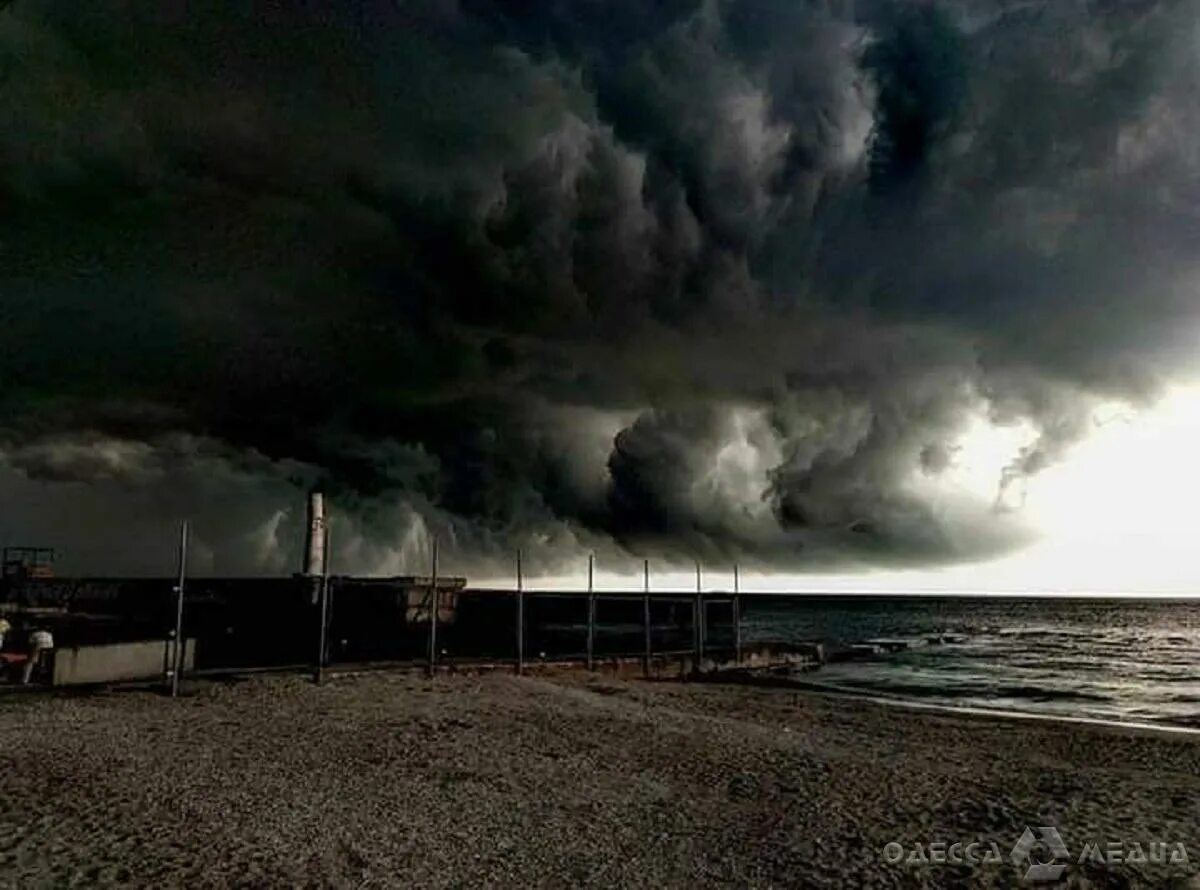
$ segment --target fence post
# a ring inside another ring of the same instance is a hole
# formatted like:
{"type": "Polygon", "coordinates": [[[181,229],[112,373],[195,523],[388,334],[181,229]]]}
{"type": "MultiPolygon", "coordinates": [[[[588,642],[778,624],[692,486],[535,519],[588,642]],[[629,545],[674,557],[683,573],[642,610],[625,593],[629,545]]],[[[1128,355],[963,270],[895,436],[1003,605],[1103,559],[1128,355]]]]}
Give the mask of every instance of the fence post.
{"type": "Polygon", "coordinates": [[[700,562],[696,561],[696,589],[694,619],[696,671],[700,672],[700,664],[704,657],[704,633],[705,619],[704,612],[705,608],[703,600],[700,562]]]}
{"type": "Polygon", "coordinates": [[[428,648],[428,674],[431,678],[435,672],[437,653],[437,634],[439,601],[438,590],[438,538],[435,534],[432,540],[432,563],[431,574],[428,648]]]}
{"type": "Polygon", "coordinates": [[[180,531],[178,576],[176,590],[175,640],[174,655],[171,676],[171,694],[173,698],[178,696],[180,678],[185,662],[183,631],[183,618],[189,527],[189,522],[185,519],[181,524],[180,531]]]}
{"type": "Polygon", "coordinates": [[[522,553],[519,548],[516,553],[517,615],[516,621],[517,643],[517,674],[522,675],[524,664],[525,623],[524,612],[524,598],[522,564],[522,553]]]}
{"type": "Polygon", "coordinates": [[[323,677],[327,656],[327,642],[330,587],[330,524],[325,522],[324,534],[321,588],[320,586],[319,636],[314,682],[318,685],[323,684],[323,677]]]}
{"type": "Polygon", "coordinates": [[[587,623],[587,669],[591,671],[594,667],[594,653],[596,609],[594,587],[594,554],[589,554],[588,559],[587,623]]]}
{"type": "Polygon", "coordinates": [[[652,652],[652,631],[650,605],[649,561],[645,558],[644,565],[643,613],[644,639],[643,669],[645,676],[649,677],[652,652]]]}
{"type": "Polygon", "coordinates": [[[734,595],[732,604],[735,659],[735,664],[740,664],[742,660],[741,602],[740,597],[740,586],[739,567],[736,562],[733,567],[734,595]]]}

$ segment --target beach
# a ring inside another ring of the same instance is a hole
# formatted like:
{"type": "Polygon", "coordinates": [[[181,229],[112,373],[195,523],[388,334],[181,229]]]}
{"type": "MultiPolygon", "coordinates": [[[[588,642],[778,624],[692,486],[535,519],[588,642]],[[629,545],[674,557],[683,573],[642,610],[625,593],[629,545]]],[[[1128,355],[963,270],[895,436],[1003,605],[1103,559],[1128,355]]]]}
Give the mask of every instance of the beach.
{"type": "Polygon", "coordinates": [[[1067,722],[1019,720],[919,710],[783,688],[630,680],[567,671],[537,676],[380,673],[335,677],[319,688],[300,675],[190,682],[177,702],[153,691],[124,689],[72,695],[8,695],[0,701],[0,887],[82,886],[519,887],[807,887],[1010,886],[1020,884],[1028,863],[1013,864],[1009,853],[1026,827],[1056,827],[1069,852],[1060,886],[1200,886],[1200,736],[1067,722]],[[994,843],[1004,861],[937,861],[972,854],[983,860],[994,843]],[[1162,842],[1162,861],[1139,862],[1133,846],[1150,853],[1162,842]],[[1079,863],[1090,842],[1102,853],[1079,863]]]}

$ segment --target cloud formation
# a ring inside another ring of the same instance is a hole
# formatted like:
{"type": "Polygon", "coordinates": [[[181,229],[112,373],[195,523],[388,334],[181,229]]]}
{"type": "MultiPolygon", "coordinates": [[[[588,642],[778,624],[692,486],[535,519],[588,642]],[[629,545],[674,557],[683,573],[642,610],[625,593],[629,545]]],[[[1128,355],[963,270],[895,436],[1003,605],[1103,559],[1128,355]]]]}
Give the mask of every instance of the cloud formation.
{"type": "Polygon", "coordinates": [[[587,548],[611,557],[728,558],[779,570],[970,561],[1021,543],[1020,516],[989,499],[944,501],[927,484],[953,463],[957,439],[973,417],[1032,424],[1038,436],[996,480],[1006,504],[1013,484],[1064,455],[1099,401],[1150,399],[1164,381],[1188,372],[1195,319],[1200,55],[1196,6],[1188,2],[841,0],[808,3],[699,0],[513,5],[476,0],[275,3],[258,9],[18,0],[0,14],[0,493],[10,505],[8,535],[57,543],[83,571],[150,570],[119,551],[149,547],[180,514],[196,514],[212,571],[286,572],[297,561],[300,491],[321,483],[344,515],[337,551],[347,570],[398,571],[421,557],[433,532],[459,566],[488,572],[519,545],[545,570],[587,548]],[[107,543],[104,506],[138,518],[120,542],[107,543]]]}

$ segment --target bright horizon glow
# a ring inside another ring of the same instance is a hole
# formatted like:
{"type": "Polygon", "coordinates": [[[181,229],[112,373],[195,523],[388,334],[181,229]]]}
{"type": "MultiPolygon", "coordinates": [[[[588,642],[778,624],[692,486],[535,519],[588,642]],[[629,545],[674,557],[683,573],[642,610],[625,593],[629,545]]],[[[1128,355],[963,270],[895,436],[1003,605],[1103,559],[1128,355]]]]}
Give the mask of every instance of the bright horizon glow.
{"type": "MultiPolygon", "coordinates": [[[[872,593],[1179,596],[1200,595],[1200,551],[1196,539],[1196,517],[1200,504],[1200,386],[1176,387],[1144,411],[1115,406],[1101,409],[1096,431],[1069,451],[1064,460],[1027,481],[1019,514],[1039,537],[1029,547],[986,562],[922,569],[800,574],[741,571],[741,590],[810,593],[872,593]]],[[[954,464],[940,481],[950,488],[979,497],[995,496],[1001,470],[1033,436],[1030,426],[995,427],[977,421],[963,434],[954,464]]],[[[641,571],[612,572],[597,564],[596,589],[641,589],[641,571]]],[[[655,571],[651,563],[653,590],[695,590],[695,571],[655,571]]],[[[585,589],[585,563],[577,574],[527,579],[526,589],[585,589]]],[[[703,566],[702,585],[705,590],[731,590],[732,567],[703,566]]],[[[497,579],[496,586],[512,586],[512,579],[497,579]]]]}

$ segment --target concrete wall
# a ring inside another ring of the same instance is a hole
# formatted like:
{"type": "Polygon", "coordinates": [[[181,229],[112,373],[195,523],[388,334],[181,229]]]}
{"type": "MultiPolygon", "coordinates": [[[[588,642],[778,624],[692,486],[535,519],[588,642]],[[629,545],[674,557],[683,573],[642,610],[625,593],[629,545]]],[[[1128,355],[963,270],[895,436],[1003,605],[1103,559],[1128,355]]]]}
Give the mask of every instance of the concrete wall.
{"type": "MultiPolygon", "coordinates": [[[[159,678],[163,675],[165,642],[159,640],[107,645],[56,648],[53,653],[53,682],[54,686],[159,678]]],[[[185,650],[185,672],[194,667],[195,639],[188,639],[185,650]]]]}

